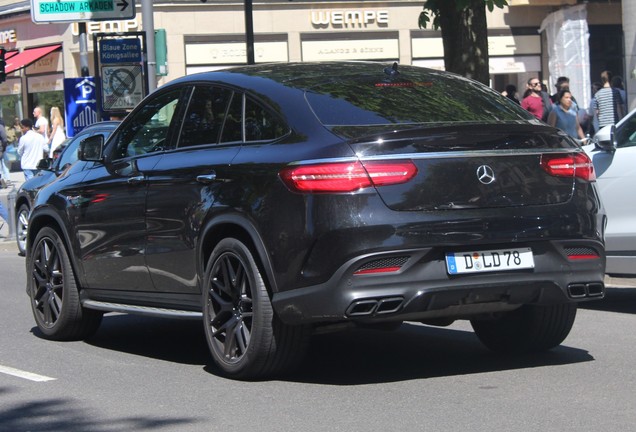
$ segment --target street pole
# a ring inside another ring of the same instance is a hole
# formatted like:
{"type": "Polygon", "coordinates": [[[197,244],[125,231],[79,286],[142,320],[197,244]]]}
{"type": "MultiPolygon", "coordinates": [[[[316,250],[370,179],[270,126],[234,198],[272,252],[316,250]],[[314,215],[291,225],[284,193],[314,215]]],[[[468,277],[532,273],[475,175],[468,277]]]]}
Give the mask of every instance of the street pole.
{"type": "Polygon", "coordinates": [[[252,0],[244,0],[245,25],[246,39],[246,44],[247,64],[251,65],[255,64],[254,47],[253,15],[253,7],[252,0]]]}
{"type": "Polygon", "coordinates": [[[152,0],[142,0],[142,21],[146,39],[147,55],[147,70],[148,92],[151,93],[157,88],[156,78],[156,57],[155,46],[154,23],[152,0]]]}
{"type": "Polygon", "coordinates": [[[85,22],[78,22],[79,36],[80,60],[81,77],[85,77],[89,76],[88,56],[87,41],[87,27],[85,22]]]}

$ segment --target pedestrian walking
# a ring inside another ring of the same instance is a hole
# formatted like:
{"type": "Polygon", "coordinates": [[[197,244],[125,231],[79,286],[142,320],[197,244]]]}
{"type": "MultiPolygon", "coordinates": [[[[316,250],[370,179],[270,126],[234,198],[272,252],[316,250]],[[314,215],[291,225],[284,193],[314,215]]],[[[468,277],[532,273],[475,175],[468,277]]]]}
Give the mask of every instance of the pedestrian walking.
{"type": "Polygon", "coordinates": [[[51,134],[48,140],[49,152],[49,158],[53,159],[55,150],[66,140],[66,137],[64,127],[64,120],[62,116],[58,107],[52,107],[50,113],[51,124],[52,126],[51,134]]]}
{"type": "Polygon", "coordinates": [[[0,200],[0,217],[5,221],[0,224],[0,229],[3,227],[5,222],[8,223],[9,221],[9,217],[7,209],[4,206],[0,200]]]}
{"type": "MultiPolygon", "coordinates": [[[[556,92],[550,96],[551,102],[554,104],[559,104],[558,99],[560,91],[565,89],[570,90],[570,79],[565,76],[557,77],[557,81],[555,85],[556,89],[556,92]]],[[[578,104],[574,96],[572,94],[572,107],[578,111],[578,104]]]]}
{"type": "Polygon", "coordinates": [[[0,118],[0,185],[4,188],[10,185],[9,170],[5,162],[4,154],[8,145],[7,135],[3,119],[0,118]]]}
{"type": "MultiPolygon", "coordinates": [[[[528,80],[527,87],[528,87],[521,102],[521,107],[525,109],[539,119],[543,119],[545,111],[546,111],[545,104],[542,94],[541,82],[536,78],[532,78],[528,80]]],[[[547,115],[545,117],[547,120],[547,115]]]]}
{"type": "Polygon", "coordinates": [[[33,130],[33,124],[31,120],[27,118],[21,120],[21,126],[22,136],[19,141],[18,149],[18,153],[21,157],[21,167],[24,173],[25,181],[27,181],[37,173],[37,167],[38,163],[43,157],[44,152],[48,150],[43,136],[33,130]]]}
{"type": "Polygon", "coordinates": [[[597,91],[593,98],[594,108],[597,112],[599,123],[599,128],[603,128],[605,126],[617,123],[624,115],[621,96],[618,90],[611,87],[612,72],[606,70],[601,73],[601,80],[602,88],[597,91]]]}
{"type": "Polygon", "coordinates": [[[49,136],[49,123],[46,117],[43,116],[41,106],[36,106],[33,111],[33,114],[36,120],[35,125],[35,130],[44,137],[45,142],[48,142],[49,136]]]}
{"type": "Polygon", "coordinates": [[[588,120],[586,129],[587,135],[592,136],[599,130],[598,114],[596,110],[595,105],[594,97],[597,92],[602,88],[602,84],[599,82],[593,82],[591,86],[591,93],[592,99],[586,113],[588,120]]]}
{"type": "Polygon", "coordinates": [[[611,82],[611,87],[617,90],[621,97],[622,108],[623,110],[623,115],[627,115],[627,94],[625,90],[622,77],[618,76],[613,76],[611,82]]]}
{"type": "Polygon", "coordinates": [[[562,130],[575,139],[585,139],[585,135],[578,120],[578,109],[576,109],[572,99],[571,93],[567,87],[563,87],[558,93],[556,97],[557,103],[549,114],[548,123],[549,124],[562,130]]]}
{"type": "Polygon", "coordinates": [[[520,102],[516,96],[517,91],[517,87],[516,86],[512,84],[508,84],[505,88],[506,89],[502,92],[502,96],[503,95],[510,99],[514,102],[518,104],[520,104],[520,102]]]}

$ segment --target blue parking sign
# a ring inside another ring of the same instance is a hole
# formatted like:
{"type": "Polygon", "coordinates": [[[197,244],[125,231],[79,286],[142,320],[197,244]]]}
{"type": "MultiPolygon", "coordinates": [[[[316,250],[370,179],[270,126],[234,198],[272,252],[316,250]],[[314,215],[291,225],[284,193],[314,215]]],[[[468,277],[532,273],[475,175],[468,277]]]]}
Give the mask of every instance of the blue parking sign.
{"type": "Polygon", "coordinates": [[[89,125],[98,121],[97,120],[96,86],[94,77],[82,77],[78,78],[64,78],[64,87],[66,127],[67,136],[71,137],[89,125]]]}

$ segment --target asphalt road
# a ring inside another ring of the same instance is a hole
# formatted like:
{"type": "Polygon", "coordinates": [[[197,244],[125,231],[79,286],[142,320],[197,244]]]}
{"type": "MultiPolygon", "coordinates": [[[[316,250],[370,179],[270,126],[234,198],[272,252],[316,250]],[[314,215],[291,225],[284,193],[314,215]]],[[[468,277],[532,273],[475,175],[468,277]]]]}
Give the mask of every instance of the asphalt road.
{"type": "Polygon", "coordinates": [[[499,357],[481,346],[467,323],[462,322],[443,329],[408,323],[396,332],[351,331],[316,336],[300,372],[279,380],[256,382],[238,382],[220,378],[211,367],[200,322],[108,315],[96,335],[86,342],[49,342],[38,336],[25,292],[24,260],[11,244],[0,243],[0,290],[2,294],[0,320],[0,431],[284,431],[595,431],[624,431],[636,429],[636,366],[636,287],[609,288],[607,299],[580,308],[573,331],[563,345],[548,353],[524,357],[499,357]]]}

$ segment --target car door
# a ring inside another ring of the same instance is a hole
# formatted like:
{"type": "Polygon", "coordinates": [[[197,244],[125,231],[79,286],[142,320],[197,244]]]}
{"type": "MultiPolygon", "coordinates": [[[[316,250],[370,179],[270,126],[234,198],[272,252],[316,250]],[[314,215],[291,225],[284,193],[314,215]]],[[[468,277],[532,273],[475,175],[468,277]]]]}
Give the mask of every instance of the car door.
{"type": "Polygon", "coordinates": [[[165,154],[153,169],[148,181],[147,214],[148,231],[146,261],[156,289],[163,292],[198,295],[197,264],[196,250],[203,222],[217,205],[221,209],[225,193],[232,188],[235,178],[230,162],[240,150],[242,142],[243,95],[230,89],[208,84],[200,84],[195,87],[186,110],[176,149],[165,154]]]}
{"type": "Polygon", "coordinates": [[[147,175],[162,157],[163,153],[173,146],[178,120],[179,104],[184,88],[172,88],[165,91],[159,91],[131,113],[107,143],[104,163],[97,163],[90,169],[76,192],[81,202],[74,216],[84,273],[88,288],[106,290],[150,291],[154,289],[145,261],[146,235],[146,223],[145,214],[147,187],[147,175]]]}
{"type": "MultiPolygon", "coordinates": [[[[627,258],[636,256],[636,226],[634,222],[636,213],[636,202],[631,195],[636,187],[636,115],[621,124],[616,131],[616,141],[618,145],[615,152],[602,151],[596,148],[587,151],[591,156],[596,171],[597,181],[602,202],[606,210],[608,220],[605,236],[608,255],[627,258]]],[[[608,271],[633,273],[634,263],[625,260],[623,270],[610,269],[608,264],[608,271]]],[[[613,259],[612,265],[617,261],[613,259]]]]}

